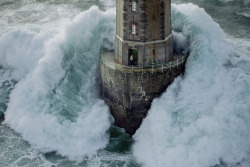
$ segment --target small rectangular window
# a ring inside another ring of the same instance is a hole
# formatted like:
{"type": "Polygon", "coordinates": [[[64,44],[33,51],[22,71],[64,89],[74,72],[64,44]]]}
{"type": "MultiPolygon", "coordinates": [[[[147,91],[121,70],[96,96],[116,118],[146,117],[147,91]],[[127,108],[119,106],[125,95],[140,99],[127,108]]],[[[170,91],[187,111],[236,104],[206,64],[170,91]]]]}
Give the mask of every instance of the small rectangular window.
{"type": "Polygon", "coordinates": [[[133,1],[132,4],[132,11],[135,12],[136,12],[136,10],[137,6],[135,5],[137,5],[135,1],[133,1]]]}
{"type": "Polygon", "coordinates": [[[132,24],[132,34],[136,34],[136,25],[134,24],[132,24]]]}

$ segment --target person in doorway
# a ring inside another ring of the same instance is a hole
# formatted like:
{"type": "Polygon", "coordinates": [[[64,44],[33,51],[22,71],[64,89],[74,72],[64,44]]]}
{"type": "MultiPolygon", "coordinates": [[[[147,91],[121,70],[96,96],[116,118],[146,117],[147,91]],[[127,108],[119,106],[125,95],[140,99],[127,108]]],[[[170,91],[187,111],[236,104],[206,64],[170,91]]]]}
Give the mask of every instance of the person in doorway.
{"type": "Polygon", "coordinates": [[[133,65],[133,55],[131,53],[130,60],[130,65],[133,65]]]}

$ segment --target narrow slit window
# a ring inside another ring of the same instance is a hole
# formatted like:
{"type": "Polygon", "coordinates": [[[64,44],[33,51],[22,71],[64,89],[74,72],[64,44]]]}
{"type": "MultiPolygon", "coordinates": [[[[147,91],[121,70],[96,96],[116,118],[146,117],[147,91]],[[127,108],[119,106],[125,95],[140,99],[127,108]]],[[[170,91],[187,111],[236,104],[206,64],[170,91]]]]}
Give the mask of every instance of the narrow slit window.
{"type": "Polygon", "coordinates": [[[137,5],[135,1],[132,1],[132,11],[135,12],[136,12],[137,5]]]}
{"type": "Polygon", "coordinates": [[[134,24],[132,24],[132,34],[136,34],[136,25],[134,24]]]}

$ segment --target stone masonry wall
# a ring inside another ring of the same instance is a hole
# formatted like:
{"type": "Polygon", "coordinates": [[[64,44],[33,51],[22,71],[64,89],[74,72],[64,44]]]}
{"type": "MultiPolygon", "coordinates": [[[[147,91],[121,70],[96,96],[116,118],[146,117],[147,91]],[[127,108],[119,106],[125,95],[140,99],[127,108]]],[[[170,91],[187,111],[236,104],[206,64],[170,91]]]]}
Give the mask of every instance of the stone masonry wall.
{"type": "Polygon", "coordinates": [[[119,24],[123,21],[123,34],[119,32],[121,30],[117,28],[118,35],[125,40],[131,41],[142,42],[158,40],[164,40],[167,36],[171,34],[171,18],[170,14],[171,10],[170,5],[170,0],[135,0],[137,3],[137,12],[132,11],[132,7],[131,4],[132,0],[117,0],[117,9],[118,7],[117,13],[123,13],[123,18],[119,17],[119,24]],[[133,23],[136,24],[137,29],[137,33],[135,35],[131,34],[131,26],[133,23]],[[123,8],[121,8],[121,4],[124,4],[123,8]]]}
{"type": "Polygon", "coordinates": [[[161,25],[165,23],[163,22],[162,21],[162,17],[164,17],[164,15],[161,15],[162,10],[160,9],[162,8],[161,4],[161,0],[146,0],[145,5],[147,6],[145,7],[146,13],[146,39],[147,41],[162,40],[164,39],[164,26],[161,25]]]}
{"type": "Polygon", "coordinates": [[[165,33],[164,34],[166,39],[172,32],[170,31],[172,31],[171,22],[171,0],[164,0],[164,5],[165,3],[164,8],[164,12],[165,10],[164,17],[164,22],[165,30],[164,28],[165,33]]]}
{"type": "Polygon", "coordinates": [[[172,36],[168,40],[164,40],[171,35],[171,20],[170,15],[171,13],[170,0],[135,0],[137,3],[137,12],[132,11],[132,0],[116,0],[116,7],[117,11],[116,21],[117,25],[116,34],[114,42],[115,52],[115,61],[123,65],[129,65],[129,60],[128,49],[134,49],[138,51],[138,65],[149,65],[153,59],[158,59],[162,63],[171,60],[173,53],[172,46],[173,48],[172,40],[172,36]],[[134,22],[137,26],[136,30],[137,34],[133,35],[131,33],[131,27],[134,22]],[[153,54],[153,50],[155,50],[155,54],[153,54]],[[155,43],[153,44],[149,42],[155,43]]]}
{"type": "Polygon", "coordinates": [[[116,0],[116,34],[121,37],[123,36],[123,11],[122,13],[124,6],[124,0],[116,0]]]}
{"type": "Polygon", "coordinates": [[[158,59],[160,63],[164,63],[172,59],[173,53],[173,48],[172,37],[165,41],[158,42],[152,43],[141,43],[129,41],[122,41],[116,37],[115,38],[115,53],[116,51],[115,57],[115,61],[120,64],[128,66],[129,62],[129,58],[128,51],[130,49],[134,49],[138,50],[138,64],[139,66],[151,64],[151,60],[154,59],[158,59]],[[155,48],[155,58],[153,52],[153,51],[155,48]]]}
{"type": "Polygon", "coordinates": [[[150,69],[142,71],[134,70],[130,69],[125,70],[122,68],[116,68],[101,60],[102,93],[102,96],[106,103],[110,106],[111,112],[115,119],[115,125],[122,127],[126,130],[126,132],[132,135],[139,127],[143,119],[146,115],[151,105],[153,99],[160,96],[173,81],[176,77],[180,75],[184,70],[184,63],[174,67],[170,69],[166,69],[162,72],[161,70],[152,72],[150,69]]]}

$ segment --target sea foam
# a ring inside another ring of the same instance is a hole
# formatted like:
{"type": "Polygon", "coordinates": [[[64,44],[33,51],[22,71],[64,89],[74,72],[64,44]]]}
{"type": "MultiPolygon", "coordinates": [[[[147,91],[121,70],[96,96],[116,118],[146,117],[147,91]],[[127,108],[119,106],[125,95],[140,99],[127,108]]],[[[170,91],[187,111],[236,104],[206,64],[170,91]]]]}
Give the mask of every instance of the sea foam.
{"type": "Polygon", "coordinates": [[[135,141],[133,148],[133,153],[139,162],[148,167],[199,167],[212,166],[218,164],[224,166],[232,166],[239,165],[249,167],[250,135],[249,131],[250,127],[250,80],[249,69],[250,61],[248,56],[236,50],[237,45],[230,42],[222,30],[204,10],[193,4],[182,4],[180,5],[172,5],[172,24],[176,42],[176,48],[188,48],[190,54],[186,64],[186,69],[184,74],[176,79],[174,82],[160,98],[154,100],[147,116],[144,120],[141,126],[133,137],[135,141]]]}
{"type": "Polygon", "coordinates": [[[93,7],[77,16],[67,24],[63,24],[59,30],[48,38],[43,38],[41,45],[32,46],[29,50],[30,44],[32,40],[39,40],[39,34],[20,31],[20,35],[11,37],[12,41],[17,41],[17,46],[21,46],[22,52],[10,54],[3,54],[6,63],[16,71],[15,75],[19,80],[10,95],[10,99],[5,114],[6,118],[3,122],[19,133],[34,147],[44,152],[56,151],[60,155],[69,157],[70,160],[76,160],[81,161],[86,156],[90,157],[96,154],[96,151],[105,147],[108,142],[109,137],[107,132],[110,126],[111,122],[110,116],[108,108],[101,99],[98,98],[98,91],[95,77],[97,72],[99,53],[101,47],[106,43],[111,43],[104,47],[112,47],[115,25],[114,18],[115,14],[113,9],[102,13],[97,7],[93,7]],[[34,61],[25,57],[25,54],[34,54],[34,61]],[[10,61],[8,56],[14,56],[11,60],[16,61],[16,59],[20,60],[20,64],[10,61]],[[31,37],[18,40],[16,38],[23,35],[31,37]],[[27,63],[27,69],[23,64],[27,63]]]}

